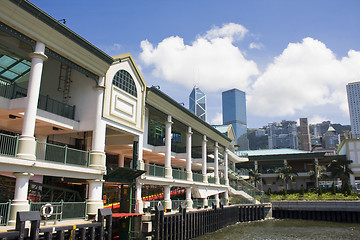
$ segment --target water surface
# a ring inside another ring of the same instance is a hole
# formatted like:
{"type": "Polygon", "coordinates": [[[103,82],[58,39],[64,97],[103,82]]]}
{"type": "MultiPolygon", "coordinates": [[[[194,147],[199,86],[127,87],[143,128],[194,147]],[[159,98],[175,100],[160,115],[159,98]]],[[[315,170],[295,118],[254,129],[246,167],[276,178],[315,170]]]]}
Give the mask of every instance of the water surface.
{"type": "Polygon", "coordinates": [[[327,222],[323,221],[297,220],[289,219],[271,219],[269,220],[243,223],[239,223],[222,229],[212,233],[207,234],[195,239],[198,240],[251,240],[314,240],[329,240],[333,239],[340,240],[360,239],[360,224],[350,223],[327,222]]]}

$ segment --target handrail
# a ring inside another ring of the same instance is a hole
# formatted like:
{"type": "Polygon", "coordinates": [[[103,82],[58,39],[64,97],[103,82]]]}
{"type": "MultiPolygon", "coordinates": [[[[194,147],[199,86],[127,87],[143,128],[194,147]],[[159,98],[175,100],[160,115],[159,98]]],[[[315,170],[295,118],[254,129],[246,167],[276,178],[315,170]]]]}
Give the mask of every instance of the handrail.
{"type": "Polygon", "coordinates": [[[0,155],[4,155],[14,157],[16,156],[18,144],[19,137],[18,135],[14,136],[1,133],[0,134],[0,155]]]}

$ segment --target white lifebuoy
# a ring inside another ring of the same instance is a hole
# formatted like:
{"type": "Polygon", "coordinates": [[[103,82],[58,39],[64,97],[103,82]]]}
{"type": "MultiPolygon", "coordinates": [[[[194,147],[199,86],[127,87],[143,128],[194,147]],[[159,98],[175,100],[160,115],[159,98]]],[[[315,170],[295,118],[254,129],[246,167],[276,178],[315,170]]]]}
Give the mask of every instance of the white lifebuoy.
{"type": "Polygon", "coordinates": [[[53,212],[53,210],[54,210],[52,205],[49,203],[47,203],[41,207],[41,212],[40,210],[41,216],[42,216],[46,218],[48,218],[52,216],[53,212]]]}

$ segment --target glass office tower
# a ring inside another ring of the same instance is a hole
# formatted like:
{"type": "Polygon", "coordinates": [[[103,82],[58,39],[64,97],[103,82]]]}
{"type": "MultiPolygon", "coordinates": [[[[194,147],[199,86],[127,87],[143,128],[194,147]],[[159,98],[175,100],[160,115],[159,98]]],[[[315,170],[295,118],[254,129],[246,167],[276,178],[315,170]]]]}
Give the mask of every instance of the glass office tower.
{"type": "Polygon", "coordinates": [[[351,126],[352,138],[360,138],[360,82],[354,82],[347,85],[346,86],[347,94],[349,110],[351,126]]]}
{"type": "Polygon", "coordinates": [[[189,96],[189,110],[192,112],[201,119],[205,121],[206,121],[206,96],[199,88],[195,86],[189,96]]]}
{"type": "Polygon", "coordinates": [[[237,89],[232,89],[222,93],[222,102],[223,120],[223,124],[232,124],[236,137],[236,145],[238,145],[240,150],[248,150],[249,142],[248,144],[247,131],[246,108],[246,93],[237,89]]]}

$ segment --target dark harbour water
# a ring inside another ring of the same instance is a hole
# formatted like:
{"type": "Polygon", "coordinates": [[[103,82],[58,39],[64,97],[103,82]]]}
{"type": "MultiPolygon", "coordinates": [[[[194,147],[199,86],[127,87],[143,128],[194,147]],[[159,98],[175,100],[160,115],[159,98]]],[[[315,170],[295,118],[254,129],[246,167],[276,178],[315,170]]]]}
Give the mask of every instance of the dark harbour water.
{"type": "Polygon", "coordinates": [[[207,234],[195,239],[197,240],[272,240],[329,240],[360,240],[360,224],[350,223],[327,222],[323,221],[297,220],[289,219],[269,219],[271,220],[243,223],[239,223],[222,229],[212,233],[207,234]]]}

